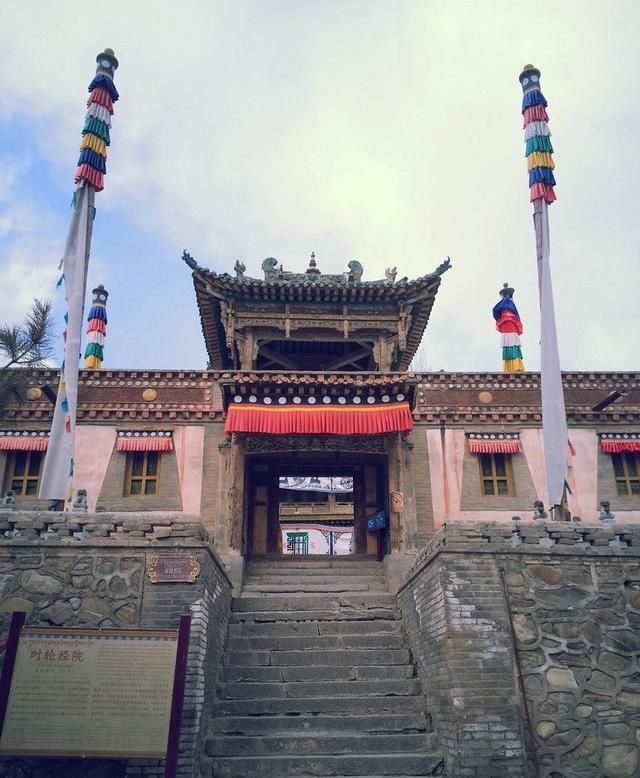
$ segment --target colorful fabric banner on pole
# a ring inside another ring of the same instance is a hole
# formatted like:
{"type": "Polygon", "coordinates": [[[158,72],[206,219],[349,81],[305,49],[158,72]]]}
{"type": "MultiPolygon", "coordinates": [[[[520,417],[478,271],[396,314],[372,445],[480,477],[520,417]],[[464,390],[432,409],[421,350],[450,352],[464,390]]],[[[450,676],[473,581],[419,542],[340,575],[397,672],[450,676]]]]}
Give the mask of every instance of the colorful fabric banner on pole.
{"type": "Polygon", "coordinates": [[[523,328],[516,306],[512,298],[515,290],[505,283],[500,291],[501,300],[494,306],[492,311],[496,324],[496,328],[501,334],[501,339],[503,366],[503,372],[520,372],[524,371],[520,338],[523,328]]]}
{"type": "Polygon", "coordinates": [[[89,86],[90,93],[79,162],[75,177],[77,186],[73,200],[73,213],[61,264],[67,310],[65,315],[64,356],[49,442],[40,484],[39,497],[45,499],[64,500],[69,507],[73,492],[74,455],[79,363],[81,356],[82,327],[93,219],[95,214],[94,204],[95,192],[102,190],[109,128],[114,101],[119,98],[112,77],[119,64],[111,49],[107,49],[98,55],[96,75],[89,86]],[[101,146],[97,140],[105,141],[101,146]]]}
{"type": "Polygon", "coordinates": [[[84,356],[86,369],[100,369],[104,355],[104,344],[108,320],[106,310],[106,302],[109,294],[105,289],[103,285],[100,285],[92,290],[93,297],[92,305],[87,318],[88,323],[87,330],[87,344],[84,356]]]}
{"type": "Polygon", "coordinates": [[[552,157],[553,149],[549,140],[548,117],[546,110],[547,102],[540,89],[540,71],[531,65],[526,65],[519,77],[523,92],[522,112],[524,119],[527,164],[529,172],[530,199],[534,206],[534,225],[536,238],[537,264],[541,319],[541,380],[543,432],[546,477],[549,504],[560,511],[565,492],[568,464],[568,433],[558,346],[551,275],[548,206],[556,199],[554,188],[556,183],[553,173],[554,164],[552,157]]]}

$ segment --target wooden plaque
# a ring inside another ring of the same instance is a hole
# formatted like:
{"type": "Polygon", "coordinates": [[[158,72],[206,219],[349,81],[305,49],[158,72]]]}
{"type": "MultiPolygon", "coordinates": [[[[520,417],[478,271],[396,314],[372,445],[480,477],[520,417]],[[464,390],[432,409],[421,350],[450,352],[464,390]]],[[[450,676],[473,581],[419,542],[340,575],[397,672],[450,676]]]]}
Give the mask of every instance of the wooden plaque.
{"type": "Polygon", "coordinates": [[[88,757],[165,758],[167,750],[178,639],[178,632],[134,630],[63,628],[24,628],[20,635],[0,742],[0,755],[88,757]]]}
{"type": "Polygon", "coordinates": [[[160,555],[152,556],[148,562],[146,572],[151,583],[178,582],[194,583],[201,571],[201,567],[197,559],[197,555],[160,555]]]}

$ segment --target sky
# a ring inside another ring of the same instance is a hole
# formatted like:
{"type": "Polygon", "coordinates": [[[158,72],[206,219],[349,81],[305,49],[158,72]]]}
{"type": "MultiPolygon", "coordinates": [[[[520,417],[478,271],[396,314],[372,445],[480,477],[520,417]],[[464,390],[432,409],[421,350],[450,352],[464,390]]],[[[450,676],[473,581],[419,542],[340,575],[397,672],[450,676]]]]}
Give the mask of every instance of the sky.
{"type": "Polygon", "coordinates": [[[550,207],[551,261],[562,368],[570,370],[638,370],[640,263],[640,104],[638,100],[640,3],[625,0],[536,3],[511,0],[209,0],[114,2],[94,11],[76,0],[0,0],[0,322],[20,322],[35,296],[54,299],[59,343],[64,306],[56,269],[64,247],[88,85],[95,72],[95,54],[110,46],[121,63],[114,79],[121,96],[114,109],[105,190],[97,195],[88,289],[102,282],[110,292],[104,368],[204,369],[207,361],[189,268],[180,259],[184,248],[210,270],[232,272],[238,258],[256,278],[263,258],[274,255],[288,270],[305,271],[312,250],[322,272],[343,272],[354,257],[364,265],[364,281],[384,277],[384,268],[397,265],[398,277],[424,276],[450,255],[453,266],[444,276],[420,352],[421,369],[476,372],[501,369],[501,352],[491,313],[503,281],[511,284],[524,326],[523,349],[526,369],[539,369],[539,310],[534,237],[524,155],[519,74],[526,62],[541,69],[555,154],[558,201],[550,207]]]}

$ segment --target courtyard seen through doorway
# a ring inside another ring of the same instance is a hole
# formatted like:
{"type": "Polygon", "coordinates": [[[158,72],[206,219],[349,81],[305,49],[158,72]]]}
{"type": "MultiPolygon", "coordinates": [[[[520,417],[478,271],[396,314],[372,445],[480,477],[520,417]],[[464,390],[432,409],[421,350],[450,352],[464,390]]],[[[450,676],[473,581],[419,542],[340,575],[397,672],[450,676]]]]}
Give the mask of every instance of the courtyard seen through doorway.
{"type": "Polygon", "coordinates": [[[297,475],[284,473],[278,477],[278,513],[283,555],[315,555],[338,556],[351,555],[353,551],[354,510],[353,475],[297,475]]]}
{"type": "Polygon", "coordinates": [[[386,533],[367,532],[367,518],[386,508],[384,481],[385,463],[382,457],[373,455],[311,453],[284,457],[277,455],[251,457],[247,462],[245,482],[246,496],[246,550],[251,558],[265,555],[288,556],[327,556],[376,557],[385,551],[386,533]]]}

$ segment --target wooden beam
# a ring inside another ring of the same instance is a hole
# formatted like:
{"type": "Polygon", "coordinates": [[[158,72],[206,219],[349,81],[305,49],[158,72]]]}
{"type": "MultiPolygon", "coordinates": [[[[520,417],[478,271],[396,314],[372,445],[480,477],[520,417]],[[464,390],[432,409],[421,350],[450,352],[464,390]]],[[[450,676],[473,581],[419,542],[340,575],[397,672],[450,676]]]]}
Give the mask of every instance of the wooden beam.
{"type": "Polygon", "coordinates": [[[371,355],[371,348],[361,348],[339,357],[335,360],[324,367],[325,370],[336,370],[342,367],[353,363],[363,357],[371,355]]]}
{"type": "Polygon", "coordinates": [[[260,346],[258,354],[268,359],[284,368],[295,370],[299,369],[299,367],[294,361],[283,355],[264,346],[260,346]]]}

